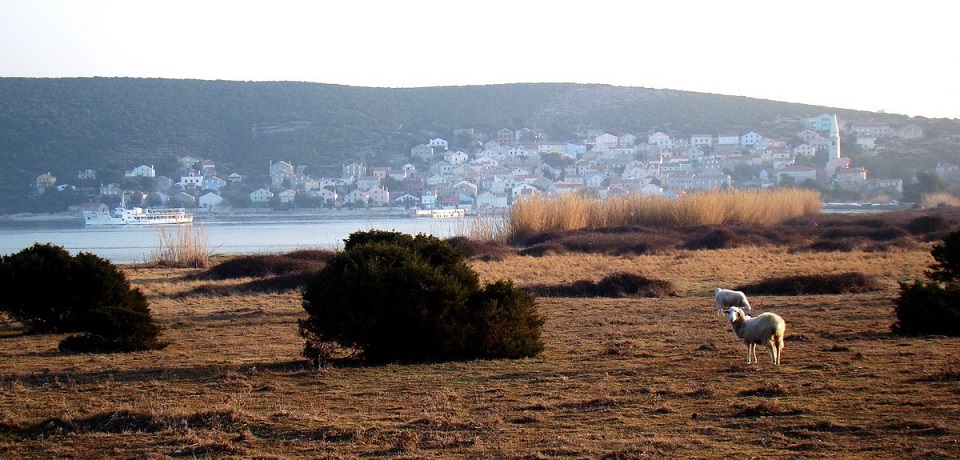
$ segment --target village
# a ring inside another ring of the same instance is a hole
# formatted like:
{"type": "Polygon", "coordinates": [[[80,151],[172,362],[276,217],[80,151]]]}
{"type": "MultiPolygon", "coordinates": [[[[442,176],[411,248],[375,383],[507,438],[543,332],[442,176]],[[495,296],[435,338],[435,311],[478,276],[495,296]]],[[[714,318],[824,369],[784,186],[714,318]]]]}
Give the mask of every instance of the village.
{"type": "MultiPolygon", "coordinates": [[[[449,141],[436,137],[410,149],[410,161],[400,167],[368,165],[357,162],[343,164],[340,177],[312,177],[301,167],[282,160],[269,163],[269,183],[251,184],[236,171],[221,179],[215,162],[186,155],[178,158],[179,179],[158,175],[153,165],[140,165],[125,172],[126,178],[147,178],[154,190],[129,190],[116,183],[102,184],[98,190],[85,190],[95,198],[83,208],[104,207],[103,203],[121,201],[149,207],[170,206],[189,208],[203,213],[238,208],[289,209],[296,208],[344,208],[461,209],[478,212],[507,210],[517,199],[536,194],[557,195],[567,193],[587,194],[600,198],[636,193],[670,198],[694,190],[829,185],[857,192],[873,192],[884,197],[899,198],[903,191],[903,179],[873,178],[865,168],[854,167],[841,150],[841,135],[852,139],[860,152],[873,152],[884,139],[916,139],[924,136],[921,128],[911,123],[896,128],[887,123],[840,121],[833,114],[807,119],[798,127],[794,142],[767,137],[758,132],[701,134],[677,139],[658,131],[643,138],[630,134],[614,135],[602,130],[585,133],[585,142],[552,141],[521,142],[519,133],[505,127],[468,152],[450,147],[449,141]],[[827,152],[825,165],[814,162],[817,152],[827,152]],[[730,173],[739,170],[736,179],[730,173]]],[[[60,191],[77,189],[69,184],[57,185],[57,178],[46,172],[35,179],[38,194],[55,187],[60,191]]],[[[954,174],[957,167],[944,163],[936,169],[941,176],[954,174]]],[[[78,180],[95,180],[97,171],[90,169],[78,172],[78,180]]],[[[462,130],[455,135],[478,137],[472,130],[462,130]]]]}

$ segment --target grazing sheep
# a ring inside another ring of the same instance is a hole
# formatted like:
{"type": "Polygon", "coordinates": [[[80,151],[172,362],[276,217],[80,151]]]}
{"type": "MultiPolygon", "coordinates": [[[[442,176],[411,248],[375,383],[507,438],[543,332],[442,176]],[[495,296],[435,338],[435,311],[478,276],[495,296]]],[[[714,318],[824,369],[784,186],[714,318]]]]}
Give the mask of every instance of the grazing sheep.
{"type": "Polygon", "coordinates": [[[724,289],[717,287],[715,291],[716,306],[717,306],[716,312],[718,316],[722,316],[724,309],[735,306],[741,308],[745,311],[749,311],[751,308],[745,294],[741,291],[739,291],[724,289]]]}
{"type": "Polygon", "coordinates": [[[739,307],[730,307],[727,311],[727,318],[736,336],[742,339],[747,347],[747,365],[757,362],[755,351],[758,344],[770,349],[773,365],[779,365],[782,349],[784,345],[785,322],[781,317],[773,313],[766,312],[756,317],[749,316],[739,307]]]}

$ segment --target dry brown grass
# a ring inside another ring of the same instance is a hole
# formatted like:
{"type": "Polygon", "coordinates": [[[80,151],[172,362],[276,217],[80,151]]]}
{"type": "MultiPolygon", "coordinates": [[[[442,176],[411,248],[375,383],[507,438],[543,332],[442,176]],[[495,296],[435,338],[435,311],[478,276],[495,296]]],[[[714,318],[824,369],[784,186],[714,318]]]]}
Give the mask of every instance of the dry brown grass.
{"type": "Polygon", "coordinates": [[[206,282],[189,277],[199,270],[123,266],[131,281],[148,295],[156,319],[167,326],[163,338],[172,343],[162,351],[109,355],[65,355],[56,351],[60,336],[24,336],[13,324],[0,324],[0,458],[468,458],[547,459],[570,458],[960,458],[960,390],[956,376],[960,338],[934,337],[906,338],[890,334],[897,281],[920,276],[932,259],[927,248],[869,252],[793,252],[783,249],[745,247],[710,251],[671,250],[656,255],[624,256],[585,254],[536,257],[509,255],[498,261],[471,261],[485,282],[508,277],[521,285],[566,283],[624,272],[642,273],[672,282],[679,296],[660,298],[541,298],[546,352],[536,359],[363,367],[337,367],[314,371],[299,356],[302,344],[295,322],[303,314],[298,293],[178,296],[206,282]],[[796,297],[751,296],[755,311],[777,311],[788,323],[782,366],[774,368],[763,354],[758,365],[749,366],[728,325],[714,315],[712,288],[752,283],[764,277],[854,272],[876,277],[884,287],[881,292],[796,297]]]}
{"type": "Polygon", "coordinates": [[[611,228],[633,226],[654,226],[677,227],[730,224],[755,225],[770,225],[783,222],[789,219],[819,212],[822,200],[817,192],[803,189],[779,189],[771,191],[722,191],[693,193],[673,199],[635,194],[600,201],[588,196],[569,194],[554,196],[537,195],[517,202],[511,209],[506,226],[508,238],[517,239],[544,232],[611,228]]]}
{"type": "Polygon", "coordinates": [[[205,268],[209,266],[210,259],[207,234],[203,227],[188,224],[176,226],[176,231],[172,231],[164,226],[156,226],[160,239],[159,248],[154,252],[150,263],[167,267],[194,268],[205,268]]]}

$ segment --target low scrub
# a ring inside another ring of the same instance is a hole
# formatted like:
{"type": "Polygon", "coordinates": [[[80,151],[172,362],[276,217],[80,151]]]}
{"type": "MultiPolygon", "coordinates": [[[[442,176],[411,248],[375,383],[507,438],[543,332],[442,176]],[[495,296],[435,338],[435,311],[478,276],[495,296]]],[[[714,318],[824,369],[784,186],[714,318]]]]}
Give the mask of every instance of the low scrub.
{"type": "Polygon", "coordinates": [[[904,335],[938,334],[955,336],[960,335],[960,284],[950,283],[945,285],[935,282],[927,282],[916,280],[911,283],[900,283],[900,294],[896,300],[895,313],[898,320],[890,327],[893,332],[904,335]]]}
{"type": "Polygon", "coordinates": [[[467,265],[463,253],[448,243],[432,236],[373,230],[354,233],[345,242],[344,249],[311,278],[302,296],[308,317],[299,321],[300,333],[306,340],[303,355],[318,366],[337,358],[336,353],[345,350],[368,362],[381,363],[399,361],[439,361],[484,358],[517,358],[535,356],[543,350],[540,331],[545,319],[538,313],[535,297],[505,280],[481,287],[478,275],[467,265]]]}
{"type": "Polygon", "coordinates": [[[882,290],[882,285],[873,277],[857,272],[849,272],[836,274],[798,275],[794,276],[765,278],[755,283],[737,287],[736,289],[756,295],[821,295],[870,292],[882,290]]]}
{"type": "Polygon", "coordinates": [[[517,252],[521,255],[538,257],[551,254],[580,253],[591,253],[612,255],[616,256],[649,254],[675,247],[677,239],[669,237],[674,232],[659,232],[646,229],[630,229],[630,231],[585,231],[562,234],[547,233],[533,236],[527,240],[537,242],[517,252]]]}
{"type": "Polygon", "coordinates": [[[320,250],[301,250],[283,254],[256,254],[233,257],[223,262],[217,264],[194,277],[198,279],[219,280],[249,278],[259,278],[297,273],[313,273],[322,268],[336,254],[332,251],[320,250]]]}
{"type": "Polygon", "coordinates": [[[492,261],[500,261],[515,254],[517,250],[503,242],[495,240],[482,240],[468,237],[458,236],[445,240],[450,244],[464,253],[467,258],[471,260],[492,261]]]}
{"type": "Polygon", "coordinates": [[[676,295],[675,287],[668,281],[648,278],[641,275],[624,272],[618,272],[605,277],[598,282],[587,280],[582,280],[566,285],[535,285],[527,288],[536,295],[547,297],[607,297],[614,298],[637,297],[663,297],[676,295]]]}
{"type": "Polygon", "coordinates": [[[153,321],[146,298],[140,290],[132,287],[123,273],[112,263],[95,255],[82,252],[73,257],[61,247],[49,244],[36,244],[17,253],[0,258],[0,282],[5,288],[4,295],[0,297],[0,309],[25,326],[29,333],[64,333],[79,332],[83,334],[65,339],[60,344],[61,350],[79,352],[123,352],[164,348],[165,344],[158,340],[162,328],[153,321]]]}
{"type": "Polygon", "coordinates": [[[905,335],[929,334],[960,335],[960,229],[947,234],[940,243],[934,245],[930,252],[935,261],[925,273],[927,280],[915,280],[911,283],[900,283],[900,294],[896,300],[895,313],[898,320],[890,327],[893,332],[905,335]]]}

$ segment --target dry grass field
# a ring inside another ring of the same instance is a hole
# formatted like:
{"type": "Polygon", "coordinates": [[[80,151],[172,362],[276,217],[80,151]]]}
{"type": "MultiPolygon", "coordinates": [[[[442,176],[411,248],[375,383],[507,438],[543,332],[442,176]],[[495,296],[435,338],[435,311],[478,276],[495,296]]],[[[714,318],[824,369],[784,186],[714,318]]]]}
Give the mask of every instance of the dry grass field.
{"type": "MultiPolygon", "coordinates": [[[[212,282],[190,278],[197,270],[123,266],[131,282],[146,293],[169,346],[161,351],[128,354],[66,355],[56,351],[61,336],[23,335],[15,323],[0,324],[0,458],[259,458],[476,458],[536,459],[747,458],[960,458],[960,337],[901,337],[890,333],[897,282],[920,277],[931,261],[928,241],[885,250],[797,251],[786,247],[745,245],[717,250],[667,249],[644,254],[550,253],[538,256],[508,254],[500,260],[470,260],[485,283],[508,277],[521,286],[566,283],[627,271],[672,282],[678,295],[661,298],[539,298],[540,309],[547,319],[543,333],[546,351],[535,359],[310,369],[299,355],[303,343],[295,323],[303,314],[299,293],[243,293],[197,289],[212,282]],[[851,272],[875,276],[884,288],[876,293],[803,296],[751,296],[754,312],[775,311],[787,321],[787,337],[781,367],[771,366],[767,350],[758,351],[759,364],[745,365],[745,351],[723,319],[714,316],[713,289],[751,283],[766,277],[851,272]]],[[[216,281],[220,285],[240,284],[244,279],[216,281]]]]}

